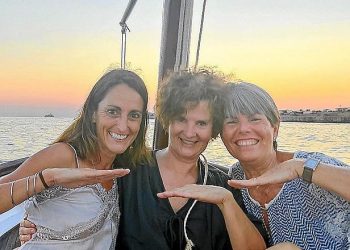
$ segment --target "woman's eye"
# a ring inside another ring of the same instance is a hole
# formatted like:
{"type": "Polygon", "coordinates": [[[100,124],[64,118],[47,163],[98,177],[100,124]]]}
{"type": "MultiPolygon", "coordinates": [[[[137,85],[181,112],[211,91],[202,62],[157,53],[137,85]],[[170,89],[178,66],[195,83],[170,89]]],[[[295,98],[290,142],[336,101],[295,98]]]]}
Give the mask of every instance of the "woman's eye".
{"type": "Polygon", "coordinates": [[[209,123],[203,121],[199,121],[197,124],[200,126],[205,126],[209,123]]]}
{"type": "Polygon", "coordinates": [[[134,112],[130,113],[129,117],[134,120],[136,120],[142,118],[142,113],[140,112],[134,112]]]}
{"type": "Polygon", "coordinates": [[[181,116],[179,117],[178,117],[174,120],[180,122],[184,122],[185,120],[185,118],[181,116]]]}
{"type": "Polygon", "coordinates": [[[260,117],[253,117],[249,119],[252,121],[255,122],[262,120],[261,119],[260,117]]]}
{"type": "Polygon", "coordinates": [[[238,120],[236,119],[226,119],[225,122],[225,124],[234,124],[238,123],[238,120]]]}
{"type": "Polygon", "coordinates": [[[111,117],[117,117],[120,113],[118,110],[114,109],[107,109],[106,112],[107,115],[111,117]]]}

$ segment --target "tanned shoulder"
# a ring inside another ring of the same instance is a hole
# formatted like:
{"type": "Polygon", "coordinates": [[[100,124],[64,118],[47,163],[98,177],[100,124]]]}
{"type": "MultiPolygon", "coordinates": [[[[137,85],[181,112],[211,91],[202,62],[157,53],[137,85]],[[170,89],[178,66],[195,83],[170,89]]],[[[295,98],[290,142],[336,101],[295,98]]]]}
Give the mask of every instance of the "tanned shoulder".
{"type": "Polygon", "coordinates": [[[45,169],[50,168],[75,168],[76,166],[75,155],[73,150],[68,144],[64,143],[56,143],[41,150],[30,157],[24,162],[14,171],[10,174],[4,177],[3,181],[10,181],[26,177],[27,176],[32,175],[45,169]]]}

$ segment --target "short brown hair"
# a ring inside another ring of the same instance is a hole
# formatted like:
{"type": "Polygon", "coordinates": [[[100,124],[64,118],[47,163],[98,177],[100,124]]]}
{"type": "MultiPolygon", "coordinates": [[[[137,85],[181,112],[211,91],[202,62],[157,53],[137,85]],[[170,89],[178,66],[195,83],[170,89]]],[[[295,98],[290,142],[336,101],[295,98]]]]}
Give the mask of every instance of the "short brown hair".
{"type": "Polygon", "coordinates": [[[200,70],[198,71],[184,71],[171,74],[163,83],[158,92],[155,109],[157,117],[165,130],[167,130],[171,121],[173,121],[186,112],[187,109],[196,106],[201,101],[208,101],[211,116],[213,121],[212,138],[216,138],[221,131],[224,117],[224,91],[223,93],[224,80],[213,72],[205,70],[200,70]]]}

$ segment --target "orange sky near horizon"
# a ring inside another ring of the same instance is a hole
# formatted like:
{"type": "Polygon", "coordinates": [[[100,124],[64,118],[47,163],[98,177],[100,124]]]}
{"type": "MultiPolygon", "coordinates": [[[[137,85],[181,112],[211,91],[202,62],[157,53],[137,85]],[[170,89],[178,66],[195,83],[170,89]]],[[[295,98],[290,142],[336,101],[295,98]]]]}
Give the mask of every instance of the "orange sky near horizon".
{"type": "MultiPolygon", "coordinates": [[[[243,1],[227,1],[208,1],[201,48],[200,64],[214,66],[225,73],[233,73],[237,78],[257,84],[265,89],[272,95],[280,109],[319,109],[345,107],[350,107],[350,19],[350,3],[341,0],[327,1],[315,1],[314,5],[300,1],[288,1],[290,6],[285,5],[278,6],[271,0],[263,5],[250,7],[243,1]]],[[[86,4],[78,1],[73,3],[69,1],[49,3],[37,0],[22,2],[17,1],[0,3],[0,8],[4,10],[4,15],[0,17],[0,64],[1,68],[0,81],[0,116],[15,115],[36,115],[41,116],[46,113],[57,112],[58,116],[73,116],[81,106],[92,86],[108,67],[116,67],[120,60],[120,29],[117,24],[127,3],[106,1],[110,4],[105,6],[96,0],[86,4]]],[[[157,85],[162,11],[162,2],[153,0],[152,3],[139,1],[136,6],[128,22],[131,32],[127,34],[127,61],[132,69],[136,70],[146,82],[150,97],[149,109],[153,108],[157,85]]],[[[194,8],[193,30],[190,63],[193,64],[196,47],[201,3],[196,2],[194,8]]]]}

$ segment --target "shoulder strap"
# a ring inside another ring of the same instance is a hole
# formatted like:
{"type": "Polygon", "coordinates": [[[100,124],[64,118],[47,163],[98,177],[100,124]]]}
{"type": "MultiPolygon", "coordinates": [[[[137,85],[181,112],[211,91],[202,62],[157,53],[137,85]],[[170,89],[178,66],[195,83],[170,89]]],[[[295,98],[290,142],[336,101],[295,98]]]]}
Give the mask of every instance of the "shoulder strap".
{"type": "Polygon", "coordinates": [[[77,168],[80,168],[79,162],[76,150],[71,144],[67,143],[67,145],[68,145],[73,149],[75,156],[76,164],[77,168]]]}

